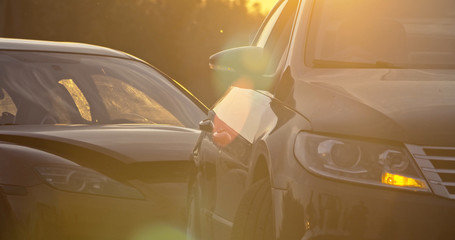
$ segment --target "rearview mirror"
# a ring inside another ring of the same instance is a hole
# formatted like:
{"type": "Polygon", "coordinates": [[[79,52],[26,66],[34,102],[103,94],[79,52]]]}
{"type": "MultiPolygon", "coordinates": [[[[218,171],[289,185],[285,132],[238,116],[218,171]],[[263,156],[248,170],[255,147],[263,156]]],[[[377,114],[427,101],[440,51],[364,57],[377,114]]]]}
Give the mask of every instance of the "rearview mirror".
{"type": "Polygon", "coordinates": [[[210,69],[217,70],[233,72],[244,74],[260,74],[264,73],[267,64],[269,59],[263,48],[259,47],[252,46],[242,47],[225,50],[215,54],[210,57],[209,63],[210,69]]]}

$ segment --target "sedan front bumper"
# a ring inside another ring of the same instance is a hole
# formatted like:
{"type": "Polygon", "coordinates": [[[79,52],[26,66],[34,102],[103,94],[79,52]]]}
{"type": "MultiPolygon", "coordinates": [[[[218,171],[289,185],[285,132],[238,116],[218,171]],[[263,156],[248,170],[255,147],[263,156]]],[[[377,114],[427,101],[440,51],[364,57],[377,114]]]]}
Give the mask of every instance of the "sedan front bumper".
{"type": "Polygon", "coordinates": [[[160,188],[174,189],[175,194],[169,198],[162,195],[141,200],[116,198],[60,191],[43,184],[25,188],[25,194],[3,195],[10,211],[9,218],[15,227],[17,236],[21,239],[107,239],[111,240],[118,239],[135,239],[139,235],[143,234],[153,235],[155,231],[167,231],[173,235],[183,235],[186,194],[187,185],[183,183],[161,183],[156,186],[157,193],[160,188]]]}

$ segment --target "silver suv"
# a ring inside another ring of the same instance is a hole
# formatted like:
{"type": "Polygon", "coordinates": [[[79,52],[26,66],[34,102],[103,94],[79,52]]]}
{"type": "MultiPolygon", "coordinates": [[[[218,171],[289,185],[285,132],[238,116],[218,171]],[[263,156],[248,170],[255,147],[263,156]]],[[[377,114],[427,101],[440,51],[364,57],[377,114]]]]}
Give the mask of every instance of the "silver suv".
{"type": "Polygon", "coordinates": [[[445,0],[281,0],[267,18],[251,46],[227,50],[213,55],[209,64],[215,71],[216,81],[229,81],[234,85],[212,109],[207,120],[201,122],[200,127],[204,132],[193,155],[197,170],[191,185],[192,197],[188,233],[198,239],[282,239],[286,240],[301,239],[351,239],[453,239],[455,235],[455,119],[455,1],[445,0]]]}

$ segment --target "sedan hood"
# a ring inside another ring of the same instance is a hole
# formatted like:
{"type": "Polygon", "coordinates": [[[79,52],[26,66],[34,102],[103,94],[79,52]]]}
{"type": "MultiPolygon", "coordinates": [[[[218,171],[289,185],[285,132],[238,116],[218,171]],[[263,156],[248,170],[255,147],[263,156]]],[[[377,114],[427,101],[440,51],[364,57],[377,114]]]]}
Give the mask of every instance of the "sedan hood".
{"type": "MultiPolygon", "coordinates": [[[[42,141],[57,142],[80,147],[103,153],[114,157],[124,163],[148,162],[153,161],[189,160],[199,134],[199,131],[191,129],[178,127],[158,125],[119,125],[85,126],[76,125],[66,126],[48,126],[40,125],[38,126],[14,126],[2,127],[2,131],[0,131],[0,140],[15,142],[15,139],[36,139],[42,141]]],[[[27,145],[22,140],[18,144],[27,145]]],[[[39,146],[31,147],[40,149],[39,146]]],[[[46,146],[46,148],[51,148],[51,146],[46,146]]]]}
{"type": "Polygon", "coordinates": [[[32,186],[41,182],[32,167],[47,166],[57,166],[76,167],[80,166],[91,169],[122,182],[133,180],[140,180],[147,183],[178,182],[186,182],[189,172],[192,168],[191,154],[199,135],[199,131],[191,129],[170,126],[156,125],[115,125],[93,126],[76,125],[70,126],[39,125],[35,126],[2,126],[0,130],[0,150],[3,158],[0,162],[0,167],[10,170],[0,176],[0,184],[27,186],[32,186]]]}
{"type": "Polygon", "coordinates": [[[297,81],[294,94],[297,110],[310,120],[314,131],[371,138],[377,138],[414,144],[424,145],[455,146],[455,70],[416,70],[386,69],[316,69],[307,72],[304,77],[305,81],[297,81]]]}

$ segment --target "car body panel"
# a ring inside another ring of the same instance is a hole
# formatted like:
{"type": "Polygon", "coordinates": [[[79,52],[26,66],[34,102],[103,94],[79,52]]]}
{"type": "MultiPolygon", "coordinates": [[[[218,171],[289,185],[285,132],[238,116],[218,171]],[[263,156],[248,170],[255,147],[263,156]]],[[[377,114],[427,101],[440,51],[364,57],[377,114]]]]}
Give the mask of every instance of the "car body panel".
{"type": "MultiPolygon", "coordinates": [[[[31,223],[38,221],[44,229],[45,236],[51,239],[59,239],[63,237],[71,239],[125,239],[126,234],[135,234],[134,231],[146,231],[146,228],[152,228],[159,224],[168,225],[176,231],[181,231],[184,220],[189,172],[193,167],[190,154],[199,135],[199,131],[179,129],[175,132],[168,130],[167,138],[163,137],[163,130],[144,130],[146,138],[158,140],[175,151],[165,151],[166,147],[158,151],[152,147],[148,147],[151,143],[140,137],[136,138],[136,145],[147,144],[132,156],[125,146],[115,148],[109,130],[97,134],[96,141],[89,143],[80,141],[84,131],[79,132],[79,141],[70,138],[64,138],[61,131],[58,137],[42,134],[18,133],[12,134],[0,133],[0,137],[3,141],[0,147],[2,158],[1,165],[9,171],[0,177],[0,189],[13,213],[7,221],[12,221],[19,235],[23,231],[27,234],[31,223]],[[34,168],[44,166],[88,168],[134,188],[140,191],[145,199],[125,199],[113,197],[67,192],[47,186],[34,168]],[[102,221],[104,227],[96,226],[102,221]],[[97,143],[105,143],[107,147],[97,143]],[[109,215],[109,220],[104,219],[109,215]]],[[[122,139],[134,144],[131,140],[136,131],[127,131],[114,140],[121,143],[122,139]]],[[[77,130],[65,131],[68,137],[77,130]]]]}
{"type": "Polygon", "coordinates": [[[125,53],[115,50],[94,45],[78,43],[74,43],[66,42],[67,43],[48,41],[41,41],[20,39],[0,38],[0,50],[10,50],[33,51],[53,52],[70,53],[74,53],[96,55],[100,55],[116,57],[127,58],[134,58],[129,55],[125,53]]]}
{"type": "Polygon", "coordinates": [[[14,215],[8,220],[14,223],[17,230],[17,236],[22,239],[35,239],[38,235],[31,235],[38,227],[47,239],[127,239],[136,237],[146,232],[159,231],[159,227],[170,229],[176,233],[180,232],[181,219],[175,216],[183,215],[181,206],[186,202],[180,199],[185,196],[185,186],[180,183],[163,183],[148,187],[155,191],[154,198],[146,200],[137,200],[103,197],[95,197],[90,195],[56,191],[48,185],[42,184],[26,188],[27,195],[23,196],[13,195],[7,195],[6,198],[14,215]],[[162,190],[165,190],[182,193],[177,196],[167,197],[162,190]]]}
{"type": "Polygon", "coordinates": [[[198,135],[201,131],[192,129],[168,125],[128,124],[120,124],[118,125],[106,125],[100,126],[82,125],[38,126],[3,126],[0,136],[5,136],[27,137],[39,139],[43,141],[47,140],[60,142],[90,148],[90,146],[101,148],[111,152],[123,155],[123,158],[117,157],[125,163],[151,161],[181,160],[188,159],[193,148],[198,135]]]}
{"type": "MultiPolygon", "coordinates": [[[[229,239],[229,230],[232,226],[236,214],[235,209],[249,185],[256,181],[254,173],[264,164],[275,166],[269,169],[273,172],[272,187],[280,189],[286,189],[292,177],[289,173],[290,169],[295,168],[297,163],[294,159],[286,164],[275,162],[260,162],[290,153],[294,145],[295,135],[302,129],[310,130],[309,122],[288,108],[284,107],[277,102],[262,93],[247,89],[231,88],[229,92],[216,106],[213,110],[212,118],[214,125],[213,132],[204,133],[199,143],[198,150],[199,154],[193,157],[203,166],[197,166],[202,172],[203,179],[200,179],[202,187],[204,206],[209,206],[204,211],[210,216],[208,222],[217,234],[217,238],[224,239],[229,239]],[[229,135],[227,142],[218,142],[215,136],[220,133],[225,133],[229,135]],[[250,128],[245,126],[253,126],[254,137],[250,128]],[[223,115],[218,115],[218,111],[223,111],[223,115]],[[269,149],[269,145],[278,146],[269,149]],[[290,133],[289,128],[293,129],[290,133]]],[[[284,157],[283,162],[288,160],[284,157]]]]}
{"type": "Polygon", "coordinates": [[[442,198],[426,193],[411,192],[374,187],[322,178],[309,173],[301,167],[295,169],[293,180],[287,190],[274,191],[276,212],[280,212],[280,216],[275,218],[277,227],[277,239],[424,239],[449,239],[454,235],[452,217],[455,210],[453,200],[442,198]]]}
{"type": "Polygon", "coordinates": [[[453,79],[454,70],[435,70],[367,69],[363,70],[355,69],[316,69],[307,71],[304,75],[295,80],[294,96],[296,104],[295,108],[312,122],[314,131],[357,136],[380,138],[385,140],[398,141],[422,145],[432,145],[451,146],[455,144],[454,139],[455,128],[451,121],[455,118],[454,97],[455,84],[453,79]],[[331,120],[337,118],[336,122],[331,120]]]}
{"type": "MultiPolygon", "coordinates": [[[[88,126],[49,126],[45,127],[19,126],[8,126],[9,131],[0,131],[0,139],[6,143],[5,148],[14,149],[17,153],[11,153],[11,158],[5,158],[4,163],[11,167],[20,164],[33,166],[37,164],[45,165],[50,164],[82,165],[104,173],[115,178],[124,178],[129,179],[134,176],[126,173],[133,169],[128,170],[128,166],[146,166],[152,162],[157,162],[156,167],[161,163],[170,165],[174,162],[189,166],[192,149],[199,135],[199,131],[185,128],[166,126],[117,126],[113,125],[100,127],[88,126]],[[60,156],[58,160],[53,160],[49,157],[43,157],[43,160],[38,160],[31,157],[22,157],[22,151],[27,152],[33,151],[32,155],[39,153],[43,155],[52,154],[60,156]],[[11,160],[15,158],[22,158],[19,160],[11,160]]],[[[25,186],[17,182],[1,182],[4,184],[25,186]]],[[[23,177],[30,174],[13,175],[19,179],[28,179],[23,177]]],[[[183,175],[181,179],[186,179],[183,175]]]]}

